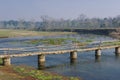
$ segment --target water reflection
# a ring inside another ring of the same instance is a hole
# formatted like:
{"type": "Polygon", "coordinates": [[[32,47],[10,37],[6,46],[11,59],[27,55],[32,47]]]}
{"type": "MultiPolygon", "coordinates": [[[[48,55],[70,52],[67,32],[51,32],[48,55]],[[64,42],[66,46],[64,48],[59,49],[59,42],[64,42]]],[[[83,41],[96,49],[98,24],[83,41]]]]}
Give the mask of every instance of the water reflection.
{"type": "Polygon", "coordinates": [[[120,55],[118,56],[119,55],[116,56],[115,54],[115,59],[116,61],[120,61],[120,55]]]}
{"type": "Polygon", "coordinates": [[[47,66],[46,69],[47,70],[55,68],[63,68],[67,66],[71,66],[70,65],[69,63],[65,63],[61,64],[55,65],[47,66]]]}
{"type": "Polygon", "coordinates": [[[95,62],[100,62],[101,60],[101,56],[95,56],[95,62]]]}
{"type": "Polygon", "coordinates": [[[70,65],[75,65],[77,63],[77,59],[70,59],[70,65]]]}
{"type": "Polygon", "coordinates": [[[38,61],[38,70],[42,70],[46,69],[45,64],[45,62],[44,62],[39,63],[38,61]]]}
{"type": "Polygon", "coordinates": [[[115,53],[115,56],[118,57],[120,56],[120,53],[115,53]]]}

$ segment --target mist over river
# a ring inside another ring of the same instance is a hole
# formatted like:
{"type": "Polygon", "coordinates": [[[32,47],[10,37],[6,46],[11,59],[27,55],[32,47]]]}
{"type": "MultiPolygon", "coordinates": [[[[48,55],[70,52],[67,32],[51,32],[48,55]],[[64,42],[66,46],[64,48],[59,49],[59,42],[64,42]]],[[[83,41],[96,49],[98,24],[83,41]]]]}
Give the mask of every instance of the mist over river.
{"type": "MultiPolygon", "coordinates": [[[[63,54],[53,55],[55,54],[50,55],[46,55],[46,61],[45,66],[46,66],[45,70],[48,71],[61,74],[62,75],[69,76],[73,76],[82,78],[84,80],[111,80],[116,79],[114,80],[119,80],[120,76],[119,77],[120,71],[120,57],[115,56],[115,50],[113,49],[105,49],[107,50],[102,50],[102,55],[99,59],[95,59],[95,51],[83,52],[78,52],[78,57],[76,62],[72,63],[70,61],[70,55],[69,53],[63,54]]],[[[97,42],[98,43],[104,41],[116,40],[107,36],[95,35],[87,34],[83,35],[83,34],[81,35],[66,35],[51,37],[53,36],[45,37],[36,37],[18,38],[8,38],[0,39],[0,48],[8,47],[9,48],[26,47],[45,46],[44,44],[40,43],[36,45],[37,44],[29,44],[25,43],[26,41],[38,39],[56,38],[75,38],[75,39],[80,41],[83,42],[87,40],[92,40],[91,44],[85,47],[89,47],[98,46],[97,42]],[[94,44],[96,45],[91,45],[94,44]]],[[[36,68],[38,68],[37,57],[38,56],[29,56],[27,57],[20,57],[12,58],[12,64],[19,65],[25,65],[32,66],[36,68]]],[[[72,42],[68,41],[67,42],[68,47],[71,47],[68,45],[72,42]]],[[[3,54],[2,52],[1,50],[1,54],[3,54]]],[[[11,52],[10,54],[12,54],[11,52]]]]}

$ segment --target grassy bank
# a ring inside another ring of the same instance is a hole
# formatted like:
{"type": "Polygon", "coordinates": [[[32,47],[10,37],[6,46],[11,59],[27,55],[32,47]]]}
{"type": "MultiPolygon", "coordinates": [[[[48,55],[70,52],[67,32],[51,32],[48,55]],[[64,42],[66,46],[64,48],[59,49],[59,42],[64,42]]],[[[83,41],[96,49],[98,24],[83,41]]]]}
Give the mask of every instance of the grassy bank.
{"type": "Polygon", "coordinates": [[[52,73],[40,70],[37,70],[33,68],[25,66],[10,66],[4,67],[0,66],[0,80],[81,80],[79,78],[75,77],[67,77],[59,75],[56,73],[52,73]]]}
{"type": "Polygon", "coordinates": [[[114,41],[112,42],[104,42],[101,44],[102,46],[109,45],[120,45],[120,41],[114,41]]]}
{"type": "Polygon", "coordinates": [[[75,44],[75,43],[79,45],[83,46],[87,44],[87,42],[85,43],[84,41],[84,43],[79,41],[74,38],[56,38],[52,39],[54,38],[50,38],[48,39],[33,40],[30,40],[25,42],[25,43],[30,44],[34,44],[34,45],[42,43],[44,44],[51,45],[58,45],[67,44],[68,42],[66,41],[71,41],[71,43],[75,44]]]}
{"type": "Polygon", "coordinates": [[[36,70],[32,68],[28,67],[24,67],[26,66],[22,67],[18,66],[14,68],[15,71],[21,75],[28,76],[32,76],[32,77],[37,79],[40,80],[81,80],[79,78],[73,77],[67,77],[59,75],[55,73],[52,73],[40,70],[36,70]]]}
{"type": "Polygon", "coordinates": [[[35,36],[50,36],[61,35],[74,34],[76,33],[70,32],[45,32],[39,31],[41,32],[35,31],[31,31],[23,30],[19,30],[5,29],[0,29],[0,38],[14,37],[22,37],[35,36]]]}

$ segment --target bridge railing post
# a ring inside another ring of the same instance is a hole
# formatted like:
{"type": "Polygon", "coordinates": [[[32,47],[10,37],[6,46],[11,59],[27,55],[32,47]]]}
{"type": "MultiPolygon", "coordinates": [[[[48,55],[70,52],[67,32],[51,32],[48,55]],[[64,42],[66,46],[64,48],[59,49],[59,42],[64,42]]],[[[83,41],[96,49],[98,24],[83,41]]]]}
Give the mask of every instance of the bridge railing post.
{"type": "Polygon", "coordinates": [[[44,54],[40,54],[39,56],[38,54],[38,69],[44,69],[45,67],[45,55],[44,54]]]}

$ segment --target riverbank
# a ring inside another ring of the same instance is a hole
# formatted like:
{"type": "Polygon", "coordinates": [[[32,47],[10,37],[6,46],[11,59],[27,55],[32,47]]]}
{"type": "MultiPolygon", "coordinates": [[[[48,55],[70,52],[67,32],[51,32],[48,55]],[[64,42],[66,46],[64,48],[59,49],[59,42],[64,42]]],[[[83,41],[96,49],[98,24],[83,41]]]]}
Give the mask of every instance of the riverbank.
{"type": "Polygon", "coordinates": [[[25,66],[5,66],[7,67],[0,66],[0,80],[81,80],[81,79],[74,77],[67,77],[60,75],[59,75],[56,73],[52,73],[40,70],[37,70],[31,67],[25,66]]]}
{"type": "MultiPolygon", "coordinates": [[[[76,61],[78,61],[75,65],[71,64],[70,64],[65,60],[68,60],[64,57],[65,55],[54,56],[54,54],[51,58],[51,56],[48,56],[48,60],[47,64],[51,66],[50,64],[54,65],[58,65],[56,63],[60,64],[64,64],[61,66],[61,65],[54,68],[51,68],[51,70],[47,70],[52,72],[56,72],[60,74],[61,74],[65,75],[64,74],[71,76],[76,76],[84,78],[88,78],[86,80],[92,79],[92,80],[94,79],[95,80],[104,76],[100,74],[101,72],[99,66],[101,65],[97,64],[96,65],[96,61],[93,60],[93,54],[91,57],[90,55],[95,53],[89,52],[91,53],[89,56],[89,53],[84,55],[80,54],[77,55],[81,57],[76,61]],[[98,74],[97,76],[95,71],[94,73],[95,70],[94,69],[97,68],[96,70],[100,70],[96,73],[98,74]],[[94,78],[95,76],[96,78],[96,79],[94,78]],[[95,64],[93,63],[95,62],[95,64]],[[50,61],[52,62],[49,62],[50,61]],[[93,69],[92,68],[93,66],[93,69]]],[[[0,80],[11,80],[9,79],[13,80],[80,80],[72,77],[70,78],[62,76],[62,78],[55,73],[52,73],[48,72],[53,75],[50,75],[49,78],[47,73],[45,72],[47,71],[41,71],[37,70],[33,71],[35,70],[30,68],[28,69],[27,67],[27,69],[23,67],[19,66],[15,68],[8,68],[8,67],[4,69],[5,68],[1,68],[1,70],[0,71],[4,70],[6,70],[1,73],[4,73],[5,74],[1,76],[3,77],[0,77],[0,80]],[[6,71],[8,71],[9,71],[10,69],[10,73],[6,71]],[[56,78],[57,75],[57,79],[56,78]],[[44,73],[46,74],[43,74],[44,73]]],[[[81,36],[71,37],[74,38],[77,40],[80,40],[81,38],[81,42],[83,40],[86,42],[94,42],[94,40],[98,41],[101,40],[100,36],[97,36],[98,40],[97,38],[96,40],[94,36],[86,35],[88,36],[84,36],[80,37],[81,36]],[[84,39],[87,37],[89,39],[84,39]]],[[[17,64],[19,64],[19,61],[23,62],[24,62],[24,63],[26,65],[30,63],[31,64],[32,60],[35,65],[34,61],[35,63],[34,59],[30,58],[29,57],[27,62],[25,62],[23,61],[26,61],[25,60],[21,58],[21,60],[18,59],[18,61],[17,63],[17,59],[14,59],[14,62],[15,60],[17,64]]],[[[16,47],[17,44],[18,46],[19,45],[17,41],[15,43],[13,42],[9,42],[9,46],[7,42],[7,44],[1,44],[2,48],[3,46],[3,45],[8,47],[8,46],[10,47],[14,45],[15,45],[14,47],[16,47]]],[[[34,44],[36,45],[36,42],[38,45],[39,41],[38,43],[34,40],[31,42],[31,41],[29,42],[34,44]]],[[[50,43],[54,44],[53,40],[49,39],[47,41],[49,42],[50,40],[50,43]]],[[[112,44],[114,43],[103,43],[106,45],[112,44]]],[[[65,40],[61,38],[61,39],[60,43],[61,42],[65,40]]],[[[24,41],[20,41],[20,45],[21,43],[22,42],[24,41]]],[[[60,42],[56,39],[55,41],[56,41],[60,42]]],[[[12,37],[16,37],[16,36],[12,36],[12,37]]],[[[104,40],[106,39],[104,36],[104,40]]],[[[20,34],[23,32],[21,30],[21,33],[20,34]]],[[[48,36],[50,34],[49,32],[48,36]]],[[[29,36],[31,36],[30,33],[29,36]]],[[[43,33],[42,36],[44,36],[43,33]]],[[[2,40],[1,43],[3,43],[2,40]]],[[[102,73],[102,74],[106,75],[103,73],[102,73]]],[[[10,33],[5,33],[8,34],[10,33]]],[[[20,37],[22,36],[19,36],[19,38],[20,37]]],[[[22,44],[24,44],[23,42],[22,44]]],[[[102,57],[104,57],[103,55],[102,57]]],[[[22,64],[21,62],[20,64],[22,64]]],[[[104,63],[103,65],[105,65],[104,63]]],[[[106,70],[105,72],[107,72],[106,70]]],[[[18,37],[18,34],[17,36],[18,37]]],[[[70,46],[69,47],[70,49],[70,46]]],[[[102,63],[102,60],[101,61],[102,63]]]]}
{"type": "Polygon", "coordinates": [[[62,35],[75,34],[77,33],[73,32],[58,32],[60,31],[56,32],[46,32],[38,31],[34,31],[20,30],[6,29],[0,29],[0,38],[5,38],[18,37],[28,37],[32,36],[30,37],[35,36],[51,36],[62,35]]]}

